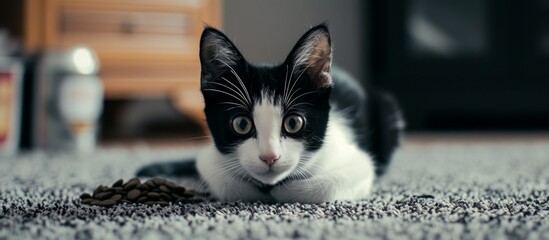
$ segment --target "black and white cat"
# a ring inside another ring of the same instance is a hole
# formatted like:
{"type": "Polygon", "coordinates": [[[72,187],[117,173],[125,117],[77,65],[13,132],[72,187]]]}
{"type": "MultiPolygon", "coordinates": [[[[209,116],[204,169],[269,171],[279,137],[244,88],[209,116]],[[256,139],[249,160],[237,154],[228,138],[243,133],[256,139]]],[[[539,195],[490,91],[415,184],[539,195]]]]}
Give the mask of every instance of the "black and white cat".
{"type": "Polygon", "coordinates": [[[332,67],[332,46],[328,28],[323,24],[312,28],[301,37],[282,64],[273,66],[256,66],[247,62],[235,46],[222,32],[210,27],[205,28],[200,41],[201,79],[201,90],[204,95],[206,120],[214,143],[197,155],[196,168],[214,196],[223,201],[241,201],[296,202],[316,203],[338,200],[358,200],[367,196],[377,175],[383,173],[398,144],[403,121],[396,102],[387,94],[375,91],[366,91],[352,78],[332,67]]]}

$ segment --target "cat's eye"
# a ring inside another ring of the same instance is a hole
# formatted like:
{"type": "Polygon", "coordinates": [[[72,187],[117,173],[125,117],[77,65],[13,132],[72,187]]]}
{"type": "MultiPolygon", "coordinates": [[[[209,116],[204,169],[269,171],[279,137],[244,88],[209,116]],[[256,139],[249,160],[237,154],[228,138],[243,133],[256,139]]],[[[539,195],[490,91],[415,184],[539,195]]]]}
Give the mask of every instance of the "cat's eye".
{"type": "Polygon", "coordinates": [[[300,131],[303,127],[305,123],[305,121],[303,117],[299,115],[289,115],[289,116],[285,118],[284,123],[283,122],[284,129],[287,133],[294,134],[300,131]]]}
{"type": "Polygon", "coordinates": [[[239,116],[235,118],[234,118],[232,122],[232,126],[235,132],[242,135],[248,134],[252,129],[252,123],[250,118],[245,116],[239,116]]]}

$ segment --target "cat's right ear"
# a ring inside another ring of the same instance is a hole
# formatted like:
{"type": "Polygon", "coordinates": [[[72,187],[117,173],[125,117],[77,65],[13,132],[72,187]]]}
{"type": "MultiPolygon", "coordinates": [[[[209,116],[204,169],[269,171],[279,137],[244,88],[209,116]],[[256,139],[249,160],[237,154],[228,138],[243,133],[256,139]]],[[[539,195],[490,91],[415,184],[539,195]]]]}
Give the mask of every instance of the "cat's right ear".
{"type": "Polygon", "coordinates": [[[321,24],[312,28],[303,35],[298,41],[285,61],[285,64],[287,64],[297,71],[302,71],[308,73],[311,79],[318,87],[325,88],[333,86],[332,75],[332,48],[330,35],[327,27],[325,24],[321,24]]]}
{"type": "Polygon", "coordinates": [[[235,46],[229,39],[227,36],[217,29],[210,27],[206,27],[201,35],[200,46],[200,57],[202,76],[202,80],[210,80],[220,75],[225,71],[235,67],[242,63],[244,59],[241,54],[235,46]]]}

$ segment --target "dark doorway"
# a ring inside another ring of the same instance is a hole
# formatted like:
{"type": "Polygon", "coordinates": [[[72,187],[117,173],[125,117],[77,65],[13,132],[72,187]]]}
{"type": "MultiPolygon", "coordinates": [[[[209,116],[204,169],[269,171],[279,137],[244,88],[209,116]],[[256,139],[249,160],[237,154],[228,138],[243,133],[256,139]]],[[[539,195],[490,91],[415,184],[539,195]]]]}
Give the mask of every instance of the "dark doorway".
{"type": "Polygon", "coordinates": [[[516,0],[371,0],[368,5],[369,55],[370,83],[394,93],[404,108],[409,130],[530,130],[549,129],[549,1],[539,0],[526,1],[516,0]]]}

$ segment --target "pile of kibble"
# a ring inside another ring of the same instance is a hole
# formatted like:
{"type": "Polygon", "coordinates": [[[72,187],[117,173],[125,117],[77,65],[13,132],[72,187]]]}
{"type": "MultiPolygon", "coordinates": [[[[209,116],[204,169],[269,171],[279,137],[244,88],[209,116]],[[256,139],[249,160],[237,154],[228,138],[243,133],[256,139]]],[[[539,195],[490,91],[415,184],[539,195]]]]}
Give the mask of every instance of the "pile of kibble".
{"type": "Polygon", "coordinates": [[[104,186],[102,185],[97,187],[93,194],[83,193],[80,197],[82,204],[93,205],[108,207],[118,204],[131,204],[135,203],[140,204],[153,205],[157,204],[163,206],[169,205],[170,202],[175,203],[195,203],[204,201],[200,198],[197,198],[194,192],[186,189],[185,188],[165,179],[159,178],[155,178],[142,182],[137,178],[133,178],[125,182],[121,179],[117,181],[110,187],[104,186]]]}

